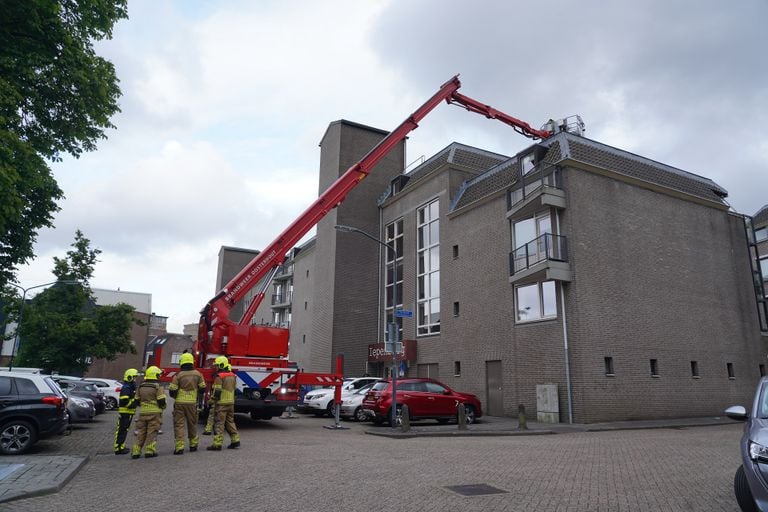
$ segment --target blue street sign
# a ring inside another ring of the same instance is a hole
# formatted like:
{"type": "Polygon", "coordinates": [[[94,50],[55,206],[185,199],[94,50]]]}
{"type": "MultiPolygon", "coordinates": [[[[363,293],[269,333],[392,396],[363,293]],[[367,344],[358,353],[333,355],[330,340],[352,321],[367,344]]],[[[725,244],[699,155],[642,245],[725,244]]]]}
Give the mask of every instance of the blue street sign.
{"type": "Polygon", "coordinates": [[[413,312],[412,311],[404,310],[396,310],[394,316],[400,318],[412,318],[413,314],[413,312]]]}

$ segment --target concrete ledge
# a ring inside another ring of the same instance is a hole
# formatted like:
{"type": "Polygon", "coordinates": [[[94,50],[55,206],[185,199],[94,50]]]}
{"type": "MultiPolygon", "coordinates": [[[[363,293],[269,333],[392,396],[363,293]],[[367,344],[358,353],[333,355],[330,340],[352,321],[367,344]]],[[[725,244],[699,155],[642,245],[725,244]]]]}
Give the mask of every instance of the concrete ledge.
{"type": "Polygon", "coordinates": [[[72,479],[88,460],[88,456],[53,456],[49,457],[33,456],[13,457],[13,463],[23,464],[25,466],[0,482],[0,503],[49,494],[58,492],[72,479]]]}

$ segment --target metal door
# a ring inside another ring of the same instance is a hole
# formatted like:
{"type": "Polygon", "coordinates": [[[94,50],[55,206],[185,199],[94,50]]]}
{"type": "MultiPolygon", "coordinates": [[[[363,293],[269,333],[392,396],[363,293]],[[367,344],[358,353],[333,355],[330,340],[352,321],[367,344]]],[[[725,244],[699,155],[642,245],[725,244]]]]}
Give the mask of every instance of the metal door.
{"type": "Polygon", "coordinates": [[[502,364],[500,360],[486,361],[486,395],[487,399],[486,414],[490,416],[503,416],[503,410],[502,364]]]}

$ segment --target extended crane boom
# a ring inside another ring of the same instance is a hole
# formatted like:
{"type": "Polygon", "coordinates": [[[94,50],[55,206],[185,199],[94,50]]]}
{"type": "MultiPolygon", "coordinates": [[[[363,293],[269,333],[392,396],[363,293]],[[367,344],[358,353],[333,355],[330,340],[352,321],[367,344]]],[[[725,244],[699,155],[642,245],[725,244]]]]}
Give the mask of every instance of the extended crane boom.
{"type": "Polygon", "coordinates": [[[272,242],[245,267],[214,297],[202,309],[198,332],[199,349],[204,354],[224,354],[238,356],[287,357],[287,333],[280,334],[275,328],[248,325],[264,296],[264,289],[253,298],[242,317],[236,321],[229,318],[232,308],[260,281],[282,264],[288,251],[333,208],[339,205],[353,188],[370,173],[373,167],[412,131],[418,127],[418,123],[442,101],[463,106],[468,110],[505,123],[526,137],[540,140],[549,137],[551,132],[532,128],[529,124],[457,92],[461,85],[457,74],[441,86],[435,94],[333,183],[330,187],[272,242]]]}

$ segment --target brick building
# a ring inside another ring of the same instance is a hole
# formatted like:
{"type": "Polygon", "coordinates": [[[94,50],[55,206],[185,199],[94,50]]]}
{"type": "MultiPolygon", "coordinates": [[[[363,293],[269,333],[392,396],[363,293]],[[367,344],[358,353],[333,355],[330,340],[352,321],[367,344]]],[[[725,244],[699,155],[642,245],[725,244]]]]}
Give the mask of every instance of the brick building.
{"type": "MultiPolygon", "coordinates": [[[[766,337],[764,290],[758,294],[752,274],[768,261],[768,210],[764,208],[753,217],[756,234],[745,217],[729,210],[724,189],[709,179],[585,138],[577,133],[561,132],[510,157],[454,143],[409,172],[403,173],[404,143],[319,224],[316,237],[291,260],[291,357],[309,371],[331,371],[336,353],[344,353],[346,375],[388,375],[392,357],[380,354],[393,313],[392,290],[397,285],[398,308],[413,312],[413,318],[397,318],[405,348],[400,374],[435,377],[460,390],[478,394],[488,414],[514,416],[523,404],[532,416],[545,411],[561,421],[585,423],[616,420],[717,415],[728,405],[749,401],[758,377],[765,375],[766,337]],[[392,257],[382,246],[362,236],[333,230],[337,224],[354,226],[397,247],[396,272],[392,273],[392,257]],[[555,406],[543,411],[542,390],[553,393],[555,406]]],[[[386,132],[347,121],[332,122],[321,143],[320,192],[382,138],[386,132]]]]}

